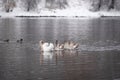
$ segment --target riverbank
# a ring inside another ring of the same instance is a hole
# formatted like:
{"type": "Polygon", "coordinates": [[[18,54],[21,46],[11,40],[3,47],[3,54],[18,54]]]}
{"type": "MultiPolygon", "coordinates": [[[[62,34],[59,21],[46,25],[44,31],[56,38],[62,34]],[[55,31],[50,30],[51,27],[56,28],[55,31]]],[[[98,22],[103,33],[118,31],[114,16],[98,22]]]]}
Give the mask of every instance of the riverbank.
{"type": "Polygon", "coordinates": [[[65,17],[80,18],[85,18],[85,17],[89,18],[93,18],[106,17],[116,17],[120,16],[120,12],[118,11],[108,11],[110,12],[104,11],[96,12],[92,12],[85,10],[81,11],[83,10],[76,10],[72,9],[74,10],[44,10],[46,11],[42,10],[38,12],[32,12],[18,11],[10,12],[8,13],[4,12],[0,12],[0,17],[4,18],[9,17],[59,17],[57,18],[61,17],[65,17]]]}

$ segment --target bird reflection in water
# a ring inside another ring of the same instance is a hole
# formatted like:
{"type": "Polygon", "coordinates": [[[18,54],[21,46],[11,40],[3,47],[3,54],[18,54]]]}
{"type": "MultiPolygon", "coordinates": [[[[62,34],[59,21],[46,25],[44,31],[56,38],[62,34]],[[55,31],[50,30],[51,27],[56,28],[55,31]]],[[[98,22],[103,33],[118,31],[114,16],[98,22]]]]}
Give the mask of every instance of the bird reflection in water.
{"type": "Polygon", "coordinates": [[[43,64],[48,64],[51,63],[49,64],[53,63],[57,65],[57,64],[59,60],[59,59],[63,59],[67,57],[75,57],[76,56],[77,58],[78,54],[78,51],[76,50],[70,51],[72,50],[66,50],[62,51],[58,51],[48,52],[50,51],[46,52],[48,51],[44,52],[41,52],[40,55],[40,62],[41,66],[43,64]]]}
{"type": "Polygon", "coordinates": [[[50,51],[46,52],[48,51],[44,52],[41,52],[40,55],[40,64],[44,64],[42,63],[50,61],[53,59],[53,52],[48,52],[50,51]]]}
{"type": "Polygon", "coordinates": [[[63,56],[63,52],[61,51],[48,52],[50,51],[46,52],[48,51],[44,52],[41,52],[40,55],[40,64],[48,63],[55,62],[53,63],[57,64],[57,61],[59,56],[63,56]]]}

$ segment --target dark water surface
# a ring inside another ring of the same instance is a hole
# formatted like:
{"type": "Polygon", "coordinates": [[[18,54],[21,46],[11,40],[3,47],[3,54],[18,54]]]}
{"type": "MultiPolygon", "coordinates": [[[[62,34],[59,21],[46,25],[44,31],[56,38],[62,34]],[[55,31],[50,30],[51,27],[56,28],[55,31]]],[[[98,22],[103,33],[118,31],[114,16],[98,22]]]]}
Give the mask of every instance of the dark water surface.
{"type": "Polygon", "coordinates": [[[90,19],[54,19],[26,18],[2,18],[4,19],[0,19],[0,80],[120,80],[120,18],[112,18],[90,19]],[[39,40],[42,40],[40,39],[50,42],[55,42],[55,40],[59,40],[61,44],[62,43],[67,40],[72,40],[79,43],[80,45],[78,50],[76,51],[51,52],[45,52],[41,54],[39,47],[39,40]],[[21,38],[25,39],[24,40],[22,44],[18,43],[16,43],[16,40],[21,38]],[[2,41],[6,39],[10,39],[9,43],[2,41]]]}

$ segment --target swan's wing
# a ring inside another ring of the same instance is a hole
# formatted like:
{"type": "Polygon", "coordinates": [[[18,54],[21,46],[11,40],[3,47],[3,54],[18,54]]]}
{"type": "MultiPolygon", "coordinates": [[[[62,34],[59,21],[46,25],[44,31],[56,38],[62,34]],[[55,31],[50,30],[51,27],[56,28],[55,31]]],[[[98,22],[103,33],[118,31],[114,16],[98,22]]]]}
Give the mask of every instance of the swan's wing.
{"type": "Polygon", "coordinates": [[[68,49],[69,47],[68,43],[66,42],[63,44],[65,49],[68,49]]]}
{"type": "Polygon", "coordinates": [[[62,44],[58,47],[61,49],[65,48],[64,47],[64,44],[62,44]]]}
{"type": "Polygon", "coordinates": [[[53,43],[49,43],[49,47],[48,45],[45,49],[48,51],[53,51],[54,49],[54,44],[53,43]]]}
{"type": "Polygon", "coordinates": [[[54,44],[53,43],[49,43],[49,47],[52,49],[54,49],[54,44]]]}
{"type": "Polygon", "coordinates": [[[75,49],[79,47],[79,44],[76,43],[73,48],[75,49]]]}
{"type": "Polygon", "coordinates": [[[49,43],[44,43],[42,46],[46,48],[47,47],[49,46],[49,43]]]}
{"type": "Polygon", "coordinates": [[[41,46],[43,47],[43,51],[50,51],[49,44],[50,43],[45,43],[41,46]]]}

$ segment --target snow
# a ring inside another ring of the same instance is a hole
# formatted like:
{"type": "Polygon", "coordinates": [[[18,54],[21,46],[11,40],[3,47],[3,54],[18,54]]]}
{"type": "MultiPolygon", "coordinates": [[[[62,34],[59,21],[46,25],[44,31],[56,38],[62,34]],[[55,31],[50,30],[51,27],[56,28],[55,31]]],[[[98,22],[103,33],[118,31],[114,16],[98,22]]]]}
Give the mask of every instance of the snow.
{"type": "Polygon", "coordinates": [[[23,16],[32,16],[32,17],[36,16],[40,17],[41,16],[46,17],[44,16],[49,17],[99,17],[99,14],[98,13],[94,13],[83,9],[79,10],[77,9],[79,8],[68,8],[66,9],[61,9],[63,10],[57,9],[53,10],[45,9],[42,10],[42,9],[39,11],[34,11],[28,12],[20,10],[15,10],[12,12],[7,13],[5,12],[0,12],[0,15],[3,17],[10,17],[21,16],[25,17],[23,16]]]}
{"type": "Polygon", "coordinates": [[[100,16],[107,16],[105,17],[110,16],[120,16],[120,12],[118,11],[112,10],[108,12],[107,11],[103,11],[99,12],[100,16]]]}
{"type": "Polygon", "coordinates": [[[0,2],[0,16],[4,18],[5,17],[67,17],[80,18],[80,17],[84,18],[82,17],[87,18],[85,17],[90,18],[97,18],[101,17],[114,16],[120,16],[120,11],[110,10],[112,11],[103,11],[93,12],[89,11],[91,5],[89,4],[91,4],[90,1],[80,0],[69,0],[68,3],[69,6],[65,6],[67,7],[64,9],[51,9],[45,8],[46,0],[42,0],[40,1],[42,2],[38,3],[37,8],[33,11],[28,12],[24,10],[25,6],[23,6],[23,4],[21,0],[16,0],[17,3],[15,4],[18,5],[14,8],[13,12],[6,13],[6,12],[1,9],[4,9],[2,5],[2,2],[0,2]]]}
{"type": "Polygon", "coordinates": [[[69,3],[70,6],[68,6],[64,9],[49,9],[45,8],[45,0],[42,0],[41,4],[40,2],[39,4],[35,11],[32,11],[28,12],[23,10],[23,7],[21,7],[21,2],[18,0],[17,7],[14,8],[13,12],[11,12],[7,13],[0,10],[0,16],[5,17],[17,17],[15,16],[20,17],[93,17],[97,18],[95,17],[100,17],[100,15],[98,13],[94,12],[87,11],[89,10],[85,7],[89,5],[85,4],[87,5],[82,5],[83,3],[80,4],[79,0],[74,0],[76,1],[70,0],[69,3]]]}
{"type": "Polygon", "coordinates": [[[105,17],[110,16],[120,16],[120,12],[118,11],[112,10],[108,12],[106,11],[92,12],[87,9],[85,8],[87,7],[82,6],[84,7],[78,6],[80,7],[69,7],[65,9],[50,9],[52,10],[44,8],[43,8],[33,11],[28,12],[24,11],[20,8],[15,8],[13,12],[5,13],[7,12],[0,11],[0,16],[4,18],[5,17],[74,17],[78,18],[83,17],[93,18],[97,18],[107,16],[105,17]]]}

